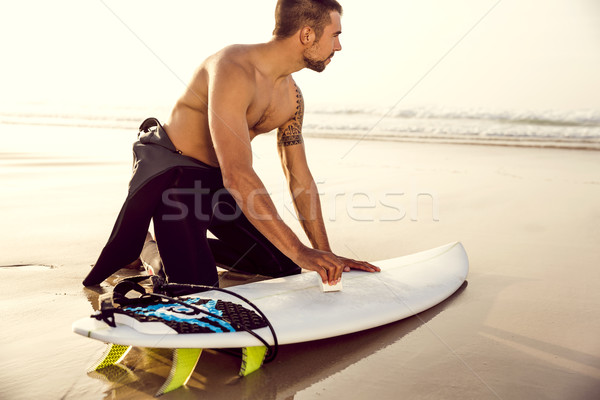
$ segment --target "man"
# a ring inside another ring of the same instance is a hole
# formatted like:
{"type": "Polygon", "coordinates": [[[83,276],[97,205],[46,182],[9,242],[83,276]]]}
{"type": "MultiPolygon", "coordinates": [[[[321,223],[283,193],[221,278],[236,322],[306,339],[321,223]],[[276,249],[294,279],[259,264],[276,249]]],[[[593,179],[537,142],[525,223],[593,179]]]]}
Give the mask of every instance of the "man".
{"type": "Polygon", "coordinates": [[[279,0],[276,9],[276,26],[272,40],[263,44],[230,46],[207,58],[196,71],[187,89],[175,105],[167,122],[162,126],[155,120],[146,120],[141,127],[142,135],[134,147],[136,158],[130,193],[107,245],[84,284],[97,284],[140,250],[141,231],[147,229],[149,217],[153,217],[156,239],[168,282],[217,285],[216,262],[236,269],[272,276],[283,276],[301,272],[300,268],[318,272],[324,283],[335,284],[341,279],[342,272],[357,269],[372,272],[380,270],[368,263],[340,257],[332,253],[324,225],[317,188],[307,164],[301,131],[304,109],[304,97],[290,74],[306,67],[321,72],[341,48],[340,41],[342,8],[336,0],[279,0]],[[278,150],[299,219],[313,247],[306,247],[281,219],[263,184],[252,167],[251,140],[258,135],[277,129],[278,150]],[[218,239],[206,239],[207,231],[212,232],[218,239]]]}

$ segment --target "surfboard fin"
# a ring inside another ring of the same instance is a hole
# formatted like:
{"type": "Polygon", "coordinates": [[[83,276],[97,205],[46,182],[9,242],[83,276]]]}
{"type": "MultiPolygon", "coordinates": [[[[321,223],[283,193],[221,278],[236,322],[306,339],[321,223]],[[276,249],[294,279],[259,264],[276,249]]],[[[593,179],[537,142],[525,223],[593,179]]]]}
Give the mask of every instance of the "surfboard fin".
{"type": "Polygon", "coordinates": [[[267,351],[267,347],[263,346],[258,346],[256,347],[246,347],[242,349],[242,364],[239,373],[240,376],[244,377],[259,369],[262,365],[266,355],[267,351]]]}
{"type": "Polygon", "coordinates": [[[201,355],[202,349],[174,349],[172,366],[166,381],[156,394],[158,396],[172,391],[186,384],[191,376],[201,355]]]}
{"type": "Polygon", "coordinates": [[[133,371],[126,366],[121,364],[115,364],[87,373],[91,377],[96,378],[109,383],[115,383],[121,385],[126,385],[138,381],[138,378],[133,371]]]}
{"type": "Polygon", "coordinates": [[[113,344],[109,344],[105,351],[99,360],[90,367],[87,372],[89,373],[95,371],[97,371],[110,366],[116,364],[122,360],[130,350],[131,346],[113,344]]]}

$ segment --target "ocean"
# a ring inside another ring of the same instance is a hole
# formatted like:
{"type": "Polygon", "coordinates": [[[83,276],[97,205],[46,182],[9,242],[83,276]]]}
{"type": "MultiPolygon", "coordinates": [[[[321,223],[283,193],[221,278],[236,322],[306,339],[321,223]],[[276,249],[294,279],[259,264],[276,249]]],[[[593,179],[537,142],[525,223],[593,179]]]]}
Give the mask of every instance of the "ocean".
{"type": "MultiPolygon", "coordinates": [[[[541,147],[589,149],[600,150],[600,110],[549,110],[539,111],[436,107],[397,107],[392,109],[374,106],[307,107],[303,129],[305,137],[327,137],[358,140],[409,141],[541,147]]],[[[11,124],[117,129],[137,129],[141,121],[150,115],[162,120],[166,119],[170,110],[168,106],[135,106],[127,107],[80,105],[68,105],[36,103],[24,105],[4,106],[0,108],[0,124],[11,124]]]]}

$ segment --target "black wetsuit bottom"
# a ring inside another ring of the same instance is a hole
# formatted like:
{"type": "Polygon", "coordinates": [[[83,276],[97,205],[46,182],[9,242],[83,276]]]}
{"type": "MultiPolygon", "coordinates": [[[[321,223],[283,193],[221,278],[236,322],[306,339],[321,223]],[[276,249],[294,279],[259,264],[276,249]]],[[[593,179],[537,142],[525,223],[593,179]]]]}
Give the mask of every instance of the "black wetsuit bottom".
{"type": "Polygon", "coordinates": [[[172,185],[162,192],[162,198],[155,207],[153,217],[155,235],[167,282],[218,286],[218,279],[216,265],[218,263],[235,270],[275,277],[285,276],[300,273],[301,269],[271,243],[250,223],[228,191],[224,187],[220,168],[177,168],[172,185]],[[217,239],[208,238],[206,232],[211,232],[217,239]]]}

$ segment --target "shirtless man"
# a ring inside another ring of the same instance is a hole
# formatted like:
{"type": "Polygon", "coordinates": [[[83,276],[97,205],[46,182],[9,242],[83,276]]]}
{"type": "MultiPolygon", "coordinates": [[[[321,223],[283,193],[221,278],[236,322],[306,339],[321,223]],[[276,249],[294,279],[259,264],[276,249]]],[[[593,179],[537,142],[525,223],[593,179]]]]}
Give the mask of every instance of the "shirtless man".
{"type": "MultiPolygon", "coordinates": [[[[301,272],[300,268],[318,272],[324,283],[335,284],[341,279],[342,272],[354,269],[375,272],[380,270],[371,264],[338,256],[332,253],[326,232],[317,188],[307,163],[301,130],[304,110],[304,97],[290,74],[307,67],[321,73],[340,49],[342,7],[334,0],[279,0],[276,9],[276,25],[272,40],[263,44],[230,46],[207,58],[196,71],[187,89],[175,105],[167,122],[157,130],[164,129],[174,151],[183,159],[189,158],[201,164],[201,168],[187,169],[167,184],[170,188],[163,193],[162,200],[152,211],[157,242],[167,279],[178,283],[217,284],[215,262],[233,264],[234,268],[272,276],[283,276],[301,272]],[[262,182],[252,167],[251,141],[258,135],[277,129],[278,151],[300,222],[313,248],[305,246],[280,217],[262,182]],[[178,204],[180,209],[201,211],[192,216],[188,211],[180,218],[172,218],[177,209],[178,204]],[[218,239],[206,239],[206,231],[212,232],[218,239]],[[196,199],[190,200],[190,190],[195,190],[196,199]]],[[[87,283],[96,283],[99,278],[88,277],[87,283]]]]}

